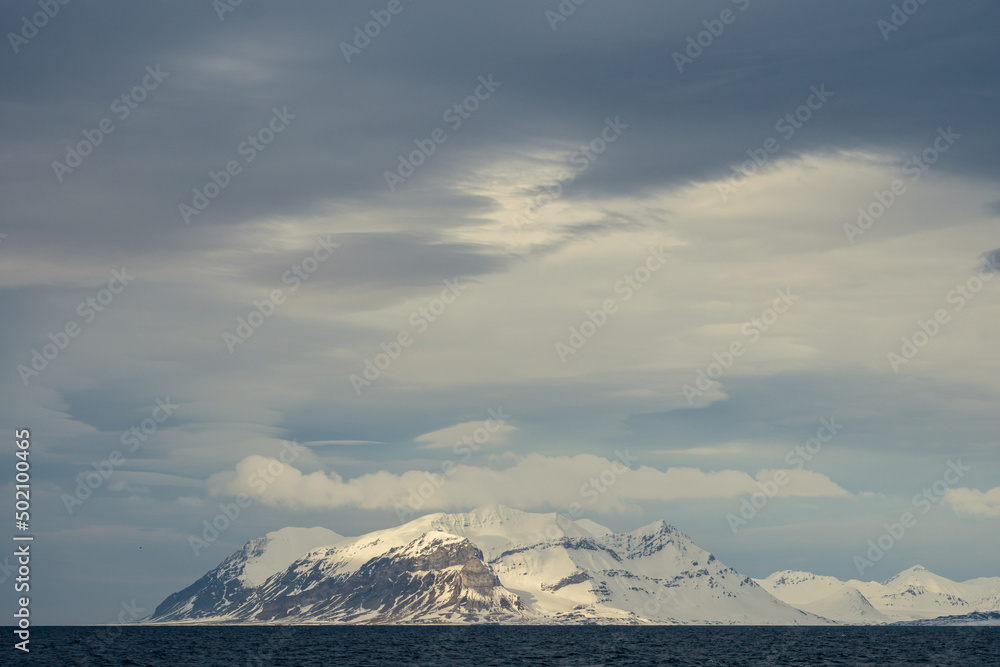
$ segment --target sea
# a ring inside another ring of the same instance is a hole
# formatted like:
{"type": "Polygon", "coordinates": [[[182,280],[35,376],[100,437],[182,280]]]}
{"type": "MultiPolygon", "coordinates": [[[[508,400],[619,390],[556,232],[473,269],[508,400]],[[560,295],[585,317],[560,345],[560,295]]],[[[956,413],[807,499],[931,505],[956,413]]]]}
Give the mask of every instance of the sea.
{"type": "Polygon", "coordinates": [[[225,667],[285,665],[306,667],[335,666],[547,666],[664,665],[769,666],[774,665],[849,665],[1000,666],[1000,627],[884,627],[634,626],[475,626],[160,626],[32,627],[29,653],[7,648],[1,665],[91,666],[225,667]]]}

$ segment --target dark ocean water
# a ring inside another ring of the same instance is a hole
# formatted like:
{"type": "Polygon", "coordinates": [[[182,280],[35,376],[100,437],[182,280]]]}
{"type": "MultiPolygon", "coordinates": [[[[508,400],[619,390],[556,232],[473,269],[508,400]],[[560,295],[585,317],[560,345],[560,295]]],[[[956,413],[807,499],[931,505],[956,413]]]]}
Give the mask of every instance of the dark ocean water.
{"type": "Polygon", "coordinates": [[[916,628],[675,627],[533,627],[489,626],[459,627],[370,627],[346,626],[286,627],[214,627],[33,627],[29,655],[7,647],[0,664],[50,665],[58,667],[124,665],[171,667],[186,665],[234,667],[268,665],[322,666],[359,665],[593,666],[602,665],[911,665],[1000,666],[1000,627],[916,628]]]}

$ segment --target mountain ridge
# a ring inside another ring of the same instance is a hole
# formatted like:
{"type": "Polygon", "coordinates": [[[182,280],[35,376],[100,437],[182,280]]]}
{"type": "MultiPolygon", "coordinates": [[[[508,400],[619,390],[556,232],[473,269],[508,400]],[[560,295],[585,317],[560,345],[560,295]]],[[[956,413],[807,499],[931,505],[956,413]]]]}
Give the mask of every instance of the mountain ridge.
{"type": "MultiPolygon", "coordinates": [[[[886,623],[915,621],[993,611],[1000,591],[1000,577],[982,577],[961,582],[956,582],[936,574],[917,564],[881,582],[854,580],[842,581],[834,577],[799,571],[779,571],[756,581],[778,599],[799,608],[815,611],[821,607],[820,603],[834,596],[845,596],[853,590],[874,608],[886,623]]],[[[870,623],[873,616],[858,599],[853,608],[846,606],[839,609],[827,609],[826,617],[845,623],[870,623]]]]}
{"type": "Polygon", "coordinates": [[[982,589],[984,601],[1000,590],[1000,577],[953,582],[916,565],[883,582],[841,581],[833,577],[786,570],[757,581],[730,568],[663,519],[628,532],[615,532],[590,520],[569,521],[554,513],[532,513],[493,504],[464,513],[431,513],[400,525],[349,538],[324,528],[284,528],[247,543],[188,587],[167,597],[144,623],[304,623],[388,624],[465,623],[550,624],[877,624],[989,611],[968,600],[982,589]]]}

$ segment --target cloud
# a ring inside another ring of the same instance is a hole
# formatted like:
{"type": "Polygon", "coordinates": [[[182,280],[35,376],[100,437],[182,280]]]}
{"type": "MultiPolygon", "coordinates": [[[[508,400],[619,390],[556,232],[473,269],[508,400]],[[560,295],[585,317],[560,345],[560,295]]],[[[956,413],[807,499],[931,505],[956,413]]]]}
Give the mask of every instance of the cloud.
{"type": "Polygon", "coordinates": [[[942,499],[949,504],[957,515],[966,516],[1000,518],[1000,486],[984,492],[975,489],[963,488],[949,489],[942,499]]]}
{"type": "Polygon", "coordinates": [[[986,272],[1000,272],[1000,249],[995,249],[983,255],[983,262],[981,267],[981,271],[986,272]]]}
{"type": "Polygon", "coordinates": [[[120,490],[145,486],[192,487],[201,487],[205,483],[201,480],[174,475],[149,472],[129,471],[115,471],[113,480],[109,485],[109,490],[120,490]]]}
{"type": "Polygon", "coordinates": [[[728,457],[748,454],[749,448],[745,443],[737,442],[729,442],[711,446],[696,447],[673,450],[665,450],[662,452],[676,455],[697,456],[715,456],[728,457]]]}
{"type": "MultiPolygon", "coordinates": [[[[637,502],[733,498],[760,492],[777,471],[760,471],[756,478],[737,470],[704,471],[696,468],[670,468],[664,471],[643,465],[628,470],[620,461],[634,459],[626,452],[611,460],[588,454],[552,457],[534,453],[523,457],[509,454],[501,458],[512,465],[499,469],[461,464],[432,471],[412,470],[398,475],[382,470],[346,480],[336,472],[304,472],[267,457],[248,456],[234,470],[215,474],[208,479],[209,494],[216,496],[246,494],[268,505],[298,510],[351,507],[363,509],[389,509],[406,504],[411,498],[422,501],[416,506],[426,510],[460,510],[494,502],[526,509],[552,508],[565,510],[573,501],[599,512],[619,512],[634,508],[637,502]]],[[[782,497],[848,498],[853,496],[823,474],[807,471],[784,470],[789,479],[775,494],[782,497]]]]}
{"type": "Polygon", "coordinates": [[[350,447],[359,446],[380,445],[384,443],[378,441],[366,440],[327,440],[323,441],[312,441],[304,444],[312,448],[327,446],[337,446],[350,447]]]}
{"type": "Polygon", "coordinates": [[[517,430],[514,426],[501,423],[494,425],[493,419],[486,422],[467,422],[458,424],[418,436],[415,441],[427,443],[424,447],[431,448],[450,448],[460,445],[485,444],[498,445],[504,442],[508,433],[517,430]]]}

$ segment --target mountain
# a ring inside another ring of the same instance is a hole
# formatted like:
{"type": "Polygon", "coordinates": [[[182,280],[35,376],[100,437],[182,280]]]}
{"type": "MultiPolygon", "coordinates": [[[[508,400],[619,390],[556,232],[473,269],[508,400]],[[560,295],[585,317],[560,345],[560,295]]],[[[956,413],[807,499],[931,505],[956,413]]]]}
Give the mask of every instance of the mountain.
{"type": "Polygon", "coordinates": [[[155,609],[152,617],[162,621],[174,621],[213,618],[223,614],[235,604],[244,601],[254,589],[262,584],[272,575],[285,569],[304,553],[318,546],[334,543],[344,539],[341,535],[324,528],[294,528],[290,527],[273,532],[249,542],[189,587],[170,596],[155,609]]]}
{"type": "Polygon", "coordinates": [[[996,611],[999,603],[1000,577],[981,578],[958,582],[939,576],[920,566],[914,566],[883,582],[852,580],[845,582],[832,577],[792,571],[777,572],[757,582],[777,598],[795,607],[844,623],[859,623],[911,621],[949,616],[960,616],[979,611],[996,611]],[[861,596],[883,619],[873,615],[860,601],[855,593],[861,596]],[[839,606],[836,602],[838,595],[842,603],[854,598],[854,604],[861,607],[839,606]]]}
{"type": "Polygon", "coordinates": [[[482,551],[465,538],[440,531],[429,531],[404,544],[394,545],[394,536],[365,537],[336,546],[317,550],[298,560],[283,572],[272,577],[245,603],[230,613],[237,620],[272,622],[281,621],[341,623],[497,622],[521,620],[525,615],[525,606],[516,595],[506,590],[484,560],[482,551]]]}
{"type": "Polygon", "coordinates": [[[756,580],[759,585],[779,599],[789,604],[796,606],[813,602],[842,591],[847,584],[831,576],[816,575],[808,572],[790,571],[781,571],[774,573],[765,579],[756,580]]]}
{"type": "Polygon", "coordinates": [[[286,529],[247,544],[188,588],[167,598],[146,621],[155,622],[339,623],[452,623],[777,624],[826,624],[830,621],[780,601],[751,579],[724,565],[672,526],[661,521],[627,533],[616,533],[589,520],[570,521],[556,514],[532,514],[498,505],[458,514],[432,514],[395,527],[348,539],[326,530],[328,544],[315,544],[324,529],[313,529],[297,557],[290,555],[290,539],[304,529],[286,529]]]}
{"type": "Polygon", "coordinates": [[[950,624],[995,624],[1000,614],[1000,576],[955,582],[916,565],[883,582],[842,581],[834,577],[794,571],[780,571],[756,581],[729,568],[668,523],[659,521],[630,532],[617,533],[588,519],[570,521],[560,515],[529,513],[497,505],[466,513],[426,515],[403,525],[347,538],[324,528],[286,528],[249,542],[193,584],[163,601],[146,621],[158,623],[315,623],[710,624],[872,624],[895,623],[950,624]]]}
{"type": "Polygon", "coordinates": [[[1000,612],[1000,590],[998,592],[988,597],[981,599],[977,604],[977,610],[981,612],[1000,612]]]}
{"type": "Polygon", "coordinates": [[[866,597],[855,588],[850,586],[844,588],[812,602],[795,605],[801,610],[810,612],[828,619],[844,623],[855,624],[881,624],[889,622],[889,618],[875,608],[866,597]]]}

